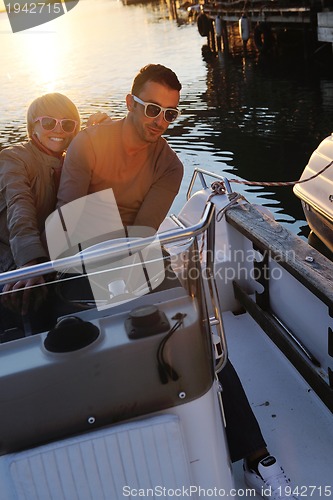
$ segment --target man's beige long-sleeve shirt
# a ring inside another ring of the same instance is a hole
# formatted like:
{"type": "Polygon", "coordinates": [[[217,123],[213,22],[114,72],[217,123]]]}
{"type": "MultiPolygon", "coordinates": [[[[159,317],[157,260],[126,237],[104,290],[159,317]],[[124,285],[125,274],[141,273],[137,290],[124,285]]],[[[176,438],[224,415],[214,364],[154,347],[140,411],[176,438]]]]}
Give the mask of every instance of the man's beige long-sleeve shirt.
{"type": "Polygon", "coordinates": [[[58,205],[61,206],[85,195],[111,188],[114,194],[123,224],[128,225],[146,226],[157,229],[165,217],[173,201],[179,190],[183,174],[183,166],[176,154],[162,137],[139,152],[132,155],[127,154],[124,147],[124,140],[123,129],[124,119],[91,127],[81,132],[72,142],[68,150],[63,168],[58,195],[58,205]]]}

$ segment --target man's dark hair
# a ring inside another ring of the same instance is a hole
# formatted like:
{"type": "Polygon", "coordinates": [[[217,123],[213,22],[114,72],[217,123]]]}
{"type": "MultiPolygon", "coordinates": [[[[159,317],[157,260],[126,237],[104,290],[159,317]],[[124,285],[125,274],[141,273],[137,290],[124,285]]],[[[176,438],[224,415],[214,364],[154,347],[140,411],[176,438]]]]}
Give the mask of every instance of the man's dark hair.
{"type": "Polygon", "coordinates": [[[169,87],[174,90],[180,91],[182,87],[175,73],[170,69],[162,65],[158,64],[148,64],[140,70],[134,79],[132,87],[131,93],[138,96],[143,87],[147,81],[151,81],[165,85],[169,87]]]}

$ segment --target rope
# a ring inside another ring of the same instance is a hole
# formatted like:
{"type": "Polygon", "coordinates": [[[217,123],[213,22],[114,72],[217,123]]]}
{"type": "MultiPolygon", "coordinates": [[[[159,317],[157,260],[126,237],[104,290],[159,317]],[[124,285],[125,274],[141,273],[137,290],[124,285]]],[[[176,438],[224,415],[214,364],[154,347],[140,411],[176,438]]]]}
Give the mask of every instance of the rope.
{"type": "MultiPolygon", "coordinates": [[[[321,170],[315,174],[307,178],[302,180],[281,182],[268,182],[246,181],[235,179],[230,179],[229,183],[233,182],[235,183],[247,185],[252,186],[292,186],[298,184],[304,183],[314,179],[320,175],[333,165],[333,160],[328,164],[321,170]]],[[[239,200],[243,200],[249,203],[247,199],[242,195],[238,193],[234,192],[235,193],[228,193],[229,203],[219,211],[216,215],[216,221],[220,222],[229,208],[237,203],[239,200]]],[[[223,181],[214,181],[211,185],[212,192],[208,198],[208,202],[213,196],[218,195],[225,194],[226,190],[225,185],[223,181]]],[[[202,261],[203,257],[203,253],[205,241],[204,233],[202,236],[200,247],[199,249],[200,261],[202,261]]]]}
{"type": "Polygon", "coordinates": [[[229,208],[237,203],[238,203],[239,200],[243,200],[247,202],[249,201],[242,195],[238,193],[231,193],[234,195],[229,203],[224,207],[217,212],[216,217],[216,221],[219,222],[221,221],[226,212],[229,208]]]}
{"type": "MultiPolygon", "coordinates": [[[[249,203],[247,199],[242,195],[238,193],[230,193],[229,196],[230,202],[224,207],[217,212],[216,217],[216,222],[220,222],[229,208],[234,205],[240,200],[243,200],[249,203]]],[[[201,240],[199,251],[199,257],[201,263],[203,260],[203,256],[205,240],[205,233],[203,233],[201,240]]],[[[213,188],[213,184],[217,184],[216,188],[217,190],[223,189],[222,182],[217,181],[217,182],[212,184],[212,190],[213,188]]],[[[217,194],[223,194],[223,193],[214,191],[209,197],[207,201],[217,194]]]]}
{"type": "MultiPolygon", "coordinates": [[[[303,180],[281,182],[268,182],[246,181],[235,179],[230,179],[229,182],[232,182],[252,186],[272,186],[270,187],[279,186],[292,186],[298,184],[304,183],[314,179],[326,171],[333,164],[333,160],[328,164],[321,170],[315,174],[303,180]]],[[[226,192],[223,181],[214,181],[211,186],[215,193],[213,194],[223,194],[226,192]],[[218,184],[218,186],[214,185],[218,184]]]]}

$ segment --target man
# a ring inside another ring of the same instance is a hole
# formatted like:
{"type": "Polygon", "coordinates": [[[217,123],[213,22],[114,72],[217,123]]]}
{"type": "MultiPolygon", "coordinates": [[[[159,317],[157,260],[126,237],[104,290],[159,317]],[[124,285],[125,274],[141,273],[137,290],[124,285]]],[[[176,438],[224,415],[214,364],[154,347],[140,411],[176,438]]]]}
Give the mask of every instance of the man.
{"type": "Polygon", "coordinates": [[[173,71],[161,65],[151,64],[142,68],[134,80],[131,92],[126,98],[128,113],[124,119],[111,121],[84,131],[77,136],[68,150],[62,173],[58,196],[58,206],[92,193],[112,187],[122,220],[124,225],[147,226],[157,230],[166,215],[179,189],[183,174],[183,166],[176,154],[170,147],[162,135],[179,114],[177,107],[179,102],[181,85],[173,71]]]}
{"type": "MultiPolygon", "coordinates": [[[[59,206],[92,193],[110,188],[113,190],[123,224],[153,227],[156,231],[165,217],[179,189],[183,173],[183,167],[176,155],[161,136],[179,115],[178,106],[181,86],[176,75],[169,69],[161,65],[151,64],[142,68],[134,80],[131,92],[126,98],[128,113],[124,119],[90,128],[78,134],[68,150],[61,178],[58,197],[59,206]]],[[[278,500],[286,499],[283,493],[288,481],[283,470],[268,452],[258,424],[253,414],[238,377],[230,362],[226,366],[218,376],[222,385],[227,424],[226,430],[232,461],[246,457],[244,464],[246,482],[260,494],[263,490],[272,492],[271,498],[278,500]]]]}

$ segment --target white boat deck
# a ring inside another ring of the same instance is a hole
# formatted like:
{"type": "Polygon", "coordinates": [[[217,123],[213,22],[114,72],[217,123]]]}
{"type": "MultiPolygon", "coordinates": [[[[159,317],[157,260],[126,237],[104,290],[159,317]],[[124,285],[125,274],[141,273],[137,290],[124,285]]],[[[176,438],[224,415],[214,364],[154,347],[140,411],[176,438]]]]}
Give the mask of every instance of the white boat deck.
{"type": "MultiPolygon", "coordinates": [[[[229,312],[223,315],[229,350],[229,356],[237,371],[259,423],[270,452],[276,456],[290,478],[294,488],[298,488],[299,497],[318,499],[333,496],[333,435],[332,414],[283,355],[248,314],[234,315],[229,312]]],[[[241,461],[233,465],[236,479],[236,487],[242,489],[246,488],[243,480],[242,465],[241,461]]]]}

